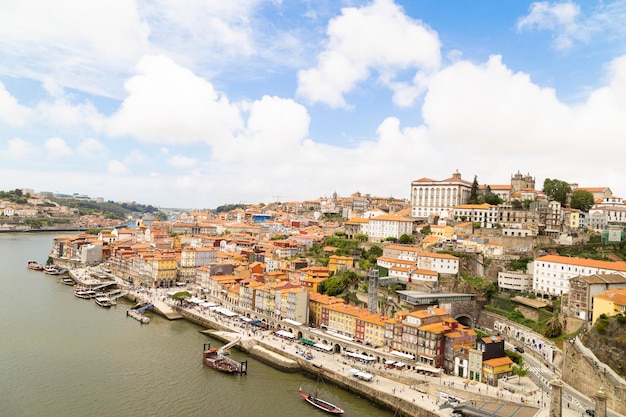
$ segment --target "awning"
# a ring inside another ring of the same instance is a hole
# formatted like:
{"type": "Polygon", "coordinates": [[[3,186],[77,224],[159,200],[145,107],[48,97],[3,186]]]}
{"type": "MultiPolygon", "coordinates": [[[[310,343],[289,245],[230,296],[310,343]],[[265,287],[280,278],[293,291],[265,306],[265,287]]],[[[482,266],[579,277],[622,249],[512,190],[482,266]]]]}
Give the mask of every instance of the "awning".
{"type": "Polygon", "coordinates": [[[371,357],[366,355],[350,352],[346,351],[344,353],[348,356],[356,358],[361,360],[368,361],[373,361],[375,357],[371,357]]]}
{"type": "Polygon", "coordinates": [[[366,372],[358,372],[358,373],[354,375],[356,376],[360,379],[367,381],[371,381],[372,380],[374,375],[366,372]]]}
{"type": "Polygon", "coordinates": [[[324,344],[325,343],[315,343],[317,344],[313,345],[315,348],[319,348],[326,351],[330,351],[334,348],[332,346],[324,344]]]}
{"type": "Polygon", "coordinates": [[[387,365],[395,364],[395,361],[391,360],[386,360],[385,363],[387,365]]]}
{"type": "Polygon", "coordinates": [[[392,350],[390,353],[393,355],[409,359],[415,359],[415,357],[413,355],[401,352],[396,350],[392,350]]]}
{"type": "Polygon", "coordinates": [[[245,316],[239,316],[240,319],[245,322],[250,322],[253,321],[249,318],[245,316]]]}
{"type": "Polygon", "coordinates": [[[313,341],[308,339],[302,338],[300,338],[299,341],[306,345],[313,346],[317,343],[313,341]]]}
{"type": "Polygon", "coordinates": [[[277,335],[283,337],[293,339],[291,338],[295,338],[295,335],[294,337],[293,333],[282,330],[280,330],[274,333],[277,335]]]}
{"type": "Polygon", "coordinates": [[[402,362],[396,362],[395,365],[396,367],[400,368],[405,366],[406,365],[402,362]]]}
{"type": "Polygon", "coordinates": [[[288,319],[284,319],[283,321],[289,324],[296,326],[300,326],[303,324],[299,322],[294,320],[288,319]]]}
{"type": "Polygon", "coordinates": [[[251,324],[256,325],[260,324],[261,322],[261,320],[255,320],[251,322],[251,324]]]}

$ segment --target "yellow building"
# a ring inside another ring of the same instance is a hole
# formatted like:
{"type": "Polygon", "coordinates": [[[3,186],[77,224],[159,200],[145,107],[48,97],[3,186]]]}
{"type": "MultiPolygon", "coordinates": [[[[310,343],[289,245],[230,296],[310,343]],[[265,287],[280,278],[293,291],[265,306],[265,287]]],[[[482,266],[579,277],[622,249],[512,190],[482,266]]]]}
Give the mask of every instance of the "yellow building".
{"type": "Polygon", "coordinates": [[[320,294],[316,292],[310,292],[309,297],[309,324],[319,328],[323,322],[323,307],[333,304],[345,304],[344,300],[340,298],[320,294]]]}
{"type": "Polygon", "coordinates": [[[350,269],[354,266],[354,260],[352,257],[346,256],[331,255],[329,258],[328,269],[331,274],[335,274],[338,271],[350,269]]]}
{"type": "Polygon", "coordinates": [[[612,289],[597,295],[593,299],[593,324],[603,313],[607,316],[614,316],[618,314],[626,313],[626,289],[612,289]]]}
{"type": "Polygon", "coordinates": [[[513,365],[513,361],[507,356],[502,357],[490,359],[483,362],[483,368],[484,382],[488,384],[493,386],[497,386],[497,380],[503,377],[512,375],[513,365]]]}

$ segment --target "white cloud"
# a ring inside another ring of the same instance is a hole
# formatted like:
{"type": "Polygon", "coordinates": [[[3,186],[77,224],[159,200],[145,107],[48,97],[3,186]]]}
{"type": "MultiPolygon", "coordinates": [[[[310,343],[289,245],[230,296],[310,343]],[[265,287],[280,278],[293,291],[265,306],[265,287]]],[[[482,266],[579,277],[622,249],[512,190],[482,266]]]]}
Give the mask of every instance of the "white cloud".
{"type": "Polygon", "coordinates": [[[60,85],[106,95],[118,87],[110,75],[127,73],[139,56],[143,55],[148,47],[149,28],[140,18],[135,2],[123,0],[94,0],[86,2],[81,0],[65,0],[61,2],[50,2],[46,0],[21,0],[23,1],[5,3],[0,14],[0,53],[4,57],[0,66],[1,72],[15,76],[26,76],[33,79],[43,80],[49,77],[60,85]]]}
{"type": "Polygon", "coordinates": [[[106,148],[103,143],[93,138],[89,138],[82,140],[79,144],[77,148],[77,152],[81,155],[87,157],[101,157],[106,150],[106,148]]]}
{"type": "Polygon", "coordinates": [[[119,176],[128,174],[130,171],[123,163],[117,160],[110,160],[108,163],[108,173],[115,176],[119,176]]]}
{"type": "Polygon", "coordinates": [[[518,18],[517,27],[518,31],[530,30],[549,31],[553,33],[552,44],[554,49],[562,51],[569,50],[577,43],[588,43],[592,41],[603,42],[611,41],[617,39],[622,41],[626,31],[623,23],[626,18],[626,3],[621,0],[588,4],[584,13],[578,4],[570,1],[560,2],[550,2],[546,1],[531,3],[528,15],[518,18]]]}
{"type": "Polygon", "coordinates": [[[176,155],[171,157],[168,161],[168,164],[173,167],[181,169],[189,169],[195,167],[199,161],[197,159],[180,155],[176,155]]]}
{"type": "Polygon", "coordinates": [[[31,115],[32,111],[28,108],[19,104],[15,98],[7,91],[4,84],[0,81],[0,122],[3,122],[10,126],[23,126],[31,115]]]}
{"type": "Polygon", "coordinates": [[[3,151],[3,155],[11,159],[21,159],[28,156],[33,154],[37,148],[30,143],[20,138],[14,138],[9,140],[8,141],[7,148],[3,151]]]}
{"type": "Polygon", "coordinates": [[[117,112],[109,120],[109,132],[115,136],[130,135],[147,142],[179,144],[203,141],[211,144],[230,139],[242,124],[237,106],[230,103],[225,95],[217,92],[209,82],[195,75],[190,71],[177,65],[166,56],[145,56],[139,63],[137,68],[138,74],[130,79],[126,84],[128,95],[117,112]]]}
{"type": "Polygon", "coordinates": [[[298,85],[297,94],[311,102],[321,102],[333,107],[346,107],[345,94],[352,91],[359,83],[369,78],[371,71],[378,71],[379,81],[400,93],[395,102],[402,105],[408,105],[420,91],[408,93],[406,89],[416,87],[397,82],[395,78],[400,71],[410,69],[431,72],[440,66],[440,44],[436,33],[404,14],[403,10],[390,0],[375,0],[372,4],[361,8],[342,8],[342,14],[329,22],[327,33],[328,37],[326,48],[317,56],[317,67],[298,72],[298,85]]]}
{"type": "Polygon", "coordinates": [[[73,153],[72,149],[67,145],[64,139],[57,137],[53,137],[45,140],[44,147],[47,152],[49,157],[54,159],[66,157],[72,155],[73,153]]]}

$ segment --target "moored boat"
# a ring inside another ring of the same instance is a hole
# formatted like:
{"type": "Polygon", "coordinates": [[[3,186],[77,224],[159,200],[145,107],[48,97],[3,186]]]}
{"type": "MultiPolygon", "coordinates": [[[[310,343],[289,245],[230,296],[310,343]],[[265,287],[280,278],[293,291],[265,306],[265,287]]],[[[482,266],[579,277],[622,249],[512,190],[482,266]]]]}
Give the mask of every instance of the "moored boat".
{"type": "Polygon", "coordinates": [[[39,263],[40,262],[34,261],[28,261],[27,266],[28,269],[39,271],[43,271],[44,270],[44,266],[39,263]]]}
{"type": "Polygon", "coordinates": [[[62,283],[66,285],[75,285],[75,281],[71,278],[70,277],[66,277],[62,279],[62,283]]]}
{"type": "Polygon", "coordinates": [[[240,342],[239,338],[225,345],[219,349],[211,347],[210,343],[205,343],[203,353],[203,360],[204,364],[221,372],[233,374],[236,373],[243,374],[247,374],[247,360],[240,363],[226,357],[225,352],[231,347],[240,342]]]}
{"type": "MultiPolygon", "coordinates": [[[[309,393],[305,392],[300,388],[299,393],[304,400],[315,407],[321,410],[331,414],[343,414],[344,410],[337,406],[327,401],[323,400],[318,397],[318,392],[317,387],[313,393],[309,393]]],[[[318,385],[321,380],[323,382],[320,375],[318,375],[318,385]]]]}
{"type": "Polygon", "coordinates": [[[102,307],[107,308],[112,306],[113,305],[113,301],[107,296],[96,296],[95,299],[96,304],[97,304],[102,307]]]}
{"type": "Polygon", "coordinates": [[[344,410],[329,402],[318,398],[316,393],[310,394],[312,393],[306,393],[302,391],[299,391],[299,394],[310,404],[328,413],[335,414],[343,414],[344,410]]]}
{"type": "Polygon", "coordinates": [[[93,290],[85,289],[75,289],[74,294],[76,297],[84,299],[90,299],[95,297],[97,293],[93,290]]]}
{"type": "Polygon", "coordinates": [[[62,275],[68,273],[68,269],[55,265],[50,265],[43,268],[43,269],[46,274],[55,275],[62,275]]]}

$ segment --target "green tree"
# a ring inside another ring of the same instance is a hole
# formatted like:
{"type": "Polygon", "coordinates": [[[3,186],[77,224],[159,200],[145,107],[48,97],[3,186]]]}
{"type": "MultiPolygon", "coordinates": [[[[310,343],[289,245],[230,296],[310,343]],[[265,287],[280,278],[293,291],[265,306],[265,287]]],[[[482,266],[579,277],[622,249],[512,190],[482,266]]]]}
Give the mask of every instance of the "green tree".
{"type": "Polygon", "coordinates": [[[590,208],[594,205],[594,198],[592,193],[586,190],[574,190],[571,196],[570,208],[578,209],[584,212],[588,212],[590,208]]]}
{"type": "Polygon", "coordinates": [[[431,232],[431,230],[429,226],[426,226],[420,230],[420,233],[423,235],[429,235],[431,232]]]}
{"type": "Polygon", "coordinates": [[[410,236],[407,234],[403,234],[399,239],[399,243],[404,244],[409,244],[414,242],[414,239],[410,236]]]}
{"type": "Polygon", "coordinates": [[[478,184],[477,177],[475,174],[474,180],[471,187],[470,194],[468,202],[470,204],[478,204],[479,201],[478,196],[478,184]]]}
{"type": "Polygon", "coordinates": [[[525,377],[529,374],[529,370],[525,363],[524,363],[522,359],[520,359],[519,363],[513,365],[513,369],[512,370],[513,374],[518,376],[518,384],[521,384],[521,377],[525,377]]]}
{"type": "Polygon", "coordinates": [[[544,181],[543,189],[542,191],[553,200],[559,202],[563,207],[567,203],[567,199],[571,191],[571,186],[566,182],[561,180],[555,179],[546,178],[544,181]]]}
{"type": "Polygon", "coordinates": [[[367,234],[359,233],[354,236],[354,237],[357,241],[361,242],[365,242],[368,240],[368,236],[367,234]]]}
{"type": "Polygon", "coordinates": [[[189,298],[191,298],[191,294],[187,291],[182,291],[176,293],[171,296],[172,299],[179,302],[179,304],[182,304],[183,301],[189,298]]]}

